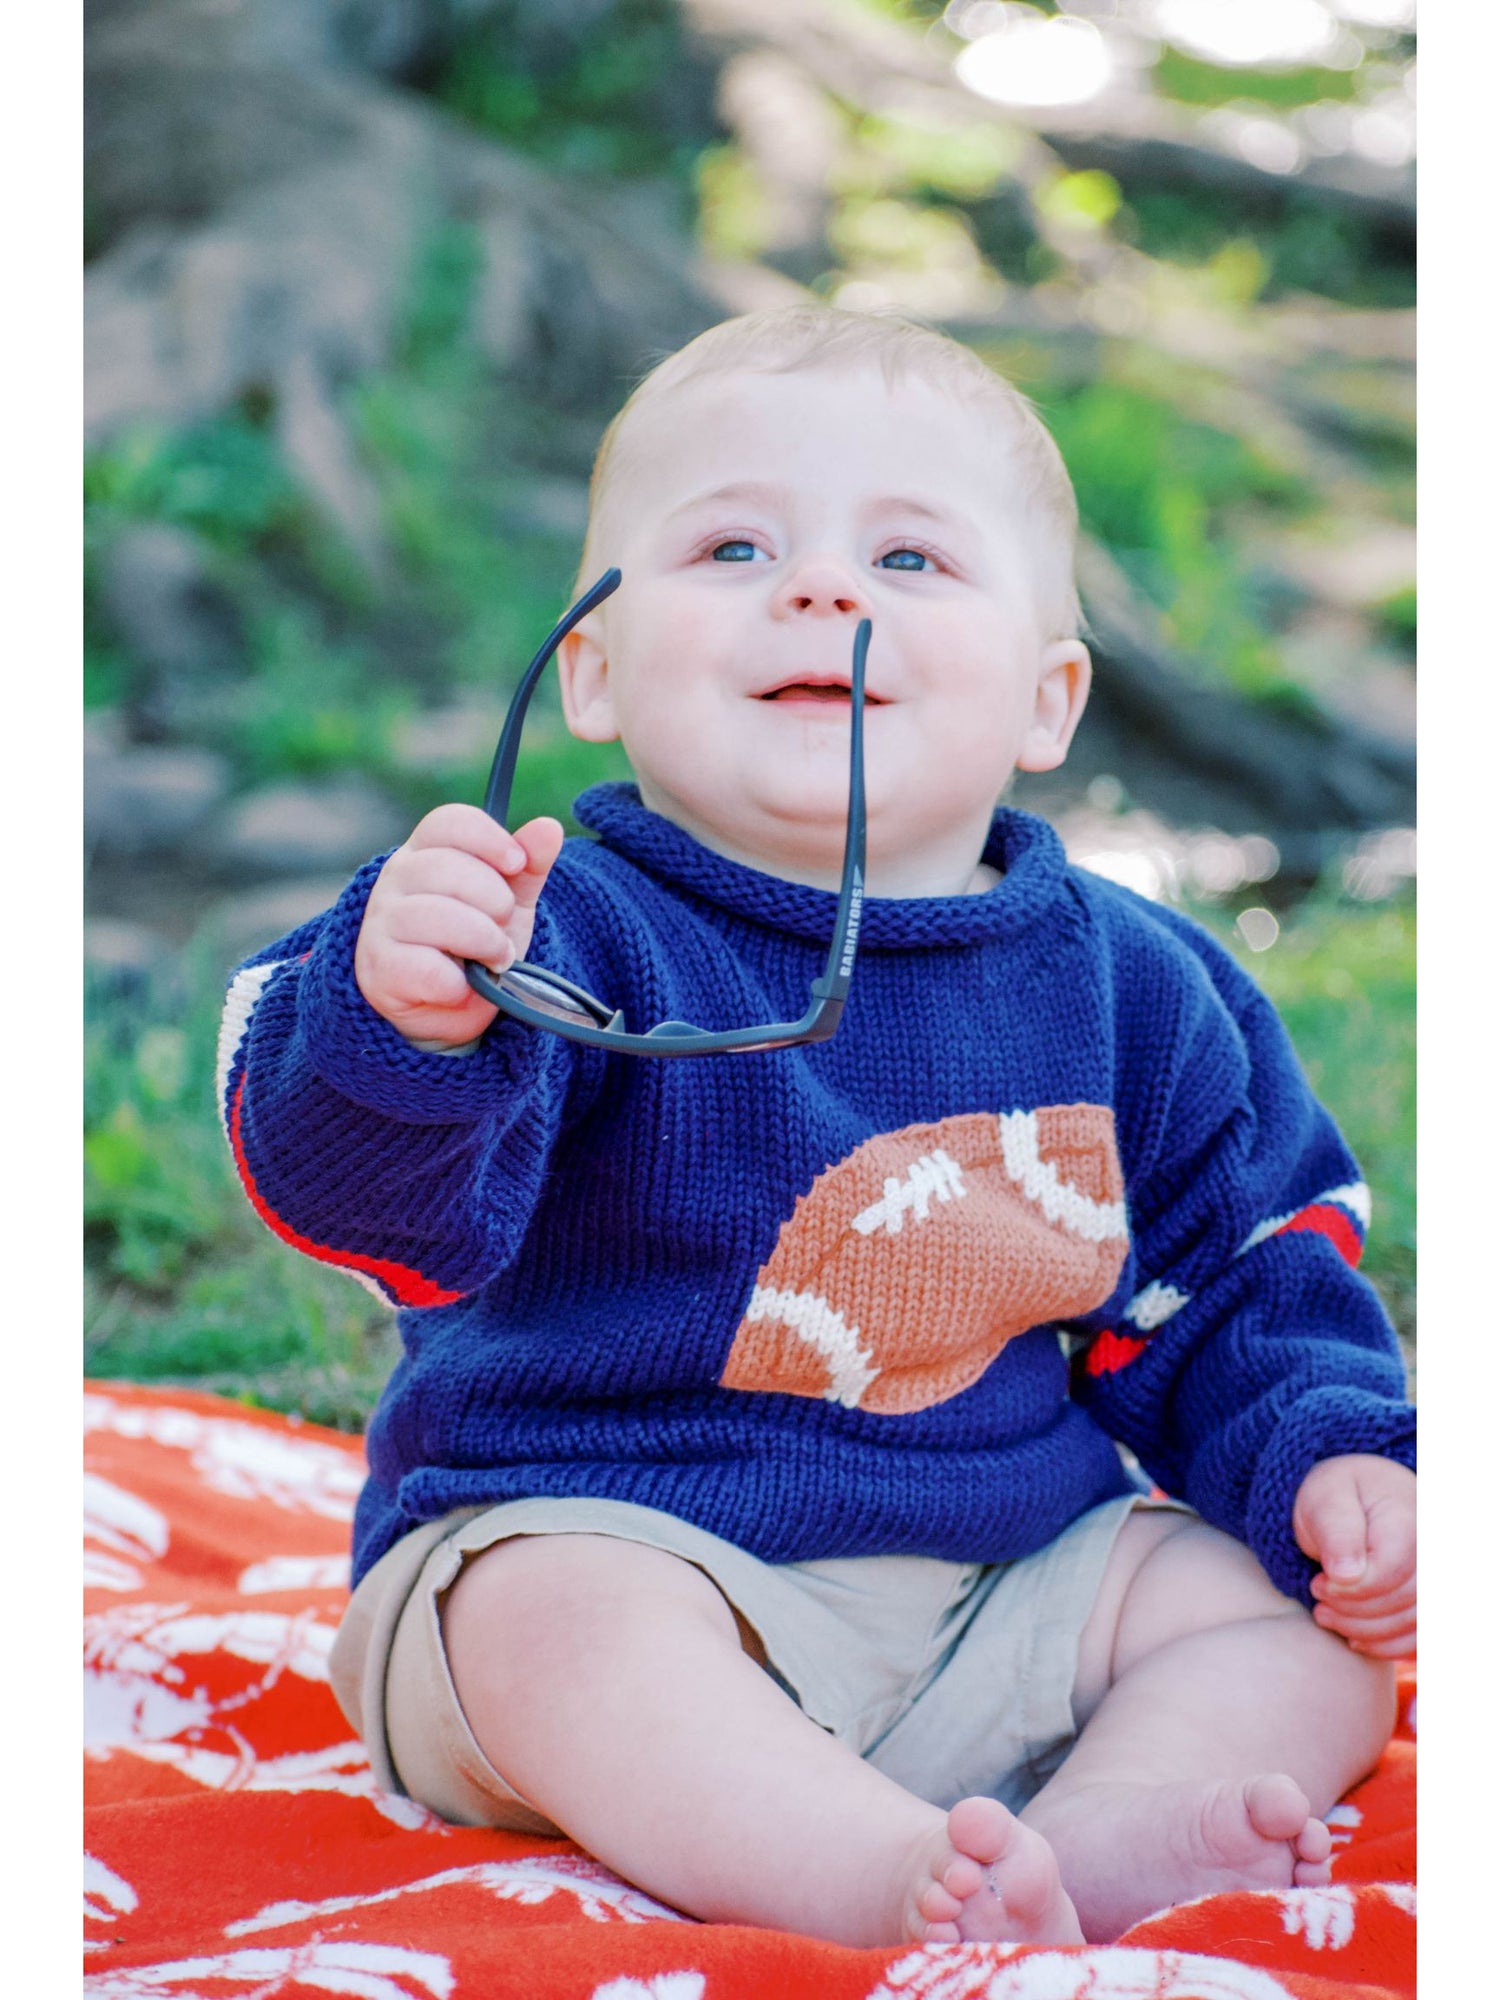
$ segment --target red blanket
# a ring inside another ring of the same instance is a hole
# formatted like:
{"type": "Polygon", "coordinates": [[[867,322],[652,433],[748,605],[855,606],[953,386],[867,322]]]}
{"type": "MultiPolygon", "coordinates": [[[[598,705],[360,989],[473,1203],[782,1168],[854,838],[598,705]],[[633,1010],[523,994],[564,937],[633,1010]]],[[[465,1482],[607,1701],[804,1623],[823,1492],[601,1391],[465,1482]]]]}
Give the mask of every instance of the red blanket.
{"type": "Polygon", "coordinates": [[[328,1686],[326,1660],[348,1586],[348,1525],[364,1469],[357,1441],[202,1395],[96,1383],[86,1399],[87,1979],[92,2000],[347,1995],[363,2000],[746,2000],[1326,2000],[1378,2000],[1414,1992],[1414,1674],[1403,1675],[1399,1728],[1377,1771],[1330,1814],[1337,1851],[1331,1888],[1218,1895],[1147,1919],[1114,1946],[1071,1949],[969,1945],[858,1951],[768,1931],[698,1924],[640,1894],[568,1843],[449,1827],[409,1801],[379,1791],[328,1686]]]}

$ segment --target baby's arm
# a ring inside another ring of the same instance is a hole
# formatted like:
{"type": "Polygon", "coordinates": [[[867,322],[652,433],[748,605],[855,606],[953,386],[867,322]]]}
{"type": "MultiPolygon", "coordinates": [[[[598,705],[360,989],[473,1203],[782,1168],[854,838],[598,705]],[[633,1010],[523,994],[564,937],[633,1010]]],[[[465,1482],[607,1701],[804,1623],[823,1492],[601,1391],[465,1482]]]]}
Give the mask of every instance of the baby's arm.
{"type": "Polygon", "coordinates": [[[1311,1586],[1315,1621],[1345,1638],[1354,1650],[1385,1658],[1403,1658],[1416,1652],[1416,1478],[1406,1467],[1376,1456],[1346,1455],[1323,1460],[1302,1480],[1292,1522],[1299,1547],[1321,1567],[1311,1586]]]}
{"type": "Polygon", "coordinates": [[[1386,1461],[1406,1474],[1415,1463],[1415,1425],[1396,1336],[1373,1288],[1355,1270],[1368,1217],[1368,1195],[1349,1150],[1307,1084],[1284,1028],[1261,992],[1214,941],[1171,912],[1154,910],[1126,939],[1145,940],[1123,973],[1149,990],[1152,1005],[1123,1005],[1116,1102],[1132,1236],[1127,1298],[1084,1324],[1098,1335],[1076,1364],[1075,1393],[1108,1432],[1131,1447],[1153,1478],[1252,1549],[1279,1589],[1313,1607],[1316,1570],[1293,1522],[1298,1499],[1314,1468],[1352,1459],[1386,1461]],[[1153,929],[1187,944],[1197,966],[1150,943],[1153,929]]]}
{"type": "MultiPolygon", "coordinates": [[[[472,1292],[510,1264],[529,1227],[568,1108],[598,1066],[572,1044],[501,1019],[481,1000],[470,1016],[464,974],[449,952],[500,959],[523,948],[573,978],[591,978],[549,905],[536,908],[536,889],[557,833],[543,821],[525,829],[528,884],[457,848],[434,862],[419,843],[361,869],[333,908],[240,968],[229,989],[221,1040],[220,1107],[236,1165],[250,1200],[269,1227],[306,1254],[345,1269],[400,1306],[444,1305],[472,1292]],[[501,919],[421,883],[460,877],[501,919]],[[369,997],[355,967],[374,945],[369,997]],[[448,1051],[479,1034],[478,1042],[460,1057],[448,1051]],[[494,881],[475,889],[473,870],[494,881]]],[[[417,833],[444,825],[444,815],[485,820],[471,808],[449,807],[429,816],[417,833]]],[[[509,862],[509,836],[486,820],[500,861],[509,862]]]]}
{"type": "Polygon", "coordinates": [[[468,986],[460,960],[472,959],[501,970],[524,956],[532,934],[538,897],[563,842],[563,829],[555,819],[536,819],[512,835],[477,807],[449,803],[430,812],[385,863],[370,895],[355,949],[355,976],[366,1001],[410,1041],[456,1046],[471,1042],[489,1026],[497,1010],[468,986]]]}

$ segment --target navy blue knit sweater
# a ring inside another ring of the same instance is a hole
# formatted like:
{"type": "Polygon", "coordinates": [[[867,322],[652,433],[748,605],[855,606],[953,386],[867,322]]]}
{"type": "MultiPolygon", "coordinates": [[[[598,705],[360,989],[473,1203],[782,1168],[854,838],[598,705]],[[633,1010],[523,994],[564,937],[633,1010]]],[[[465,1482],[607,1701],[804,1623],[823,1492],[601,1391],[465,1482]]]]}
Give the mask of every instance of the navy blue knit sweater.
{"type": "MultiPolygon", "coordinates": [[[[231,985],[222,1045],[221,1104],[241,1177],[262,1218],[297,1248],[357,1275],[399,1308],[404,1352],[368,1430],[370,1475],[356,1512],[355,1578],[411,1526],[458,1507],[544,1494],[607,1495],[673,1512],[774,1562],[884,1552],[991,1561],[1029,1554],[1127,1482],[1111,1438],[1128,1445],[1155,1480],[1252,1548],[1281,1589],[1306,1601],[1311,1568],[1290,1533],[1297,1486],[1318,1459],[1367,1451],[1413,1463],[1414,1427],[1396,1341],[1373,1290],[1355,1271],[1369,1208],[1353,1159],[1306,1085],[1275,1012],[1222,949],[1183,917],[1067,864],[1055,832],[1034,816],[1001,810],[985,853],[1003,880],[978,896],[867,900],[851,997],[830,1043],[754,1055],[655,1062],[605,1055],[500,1019],[469,1055],[419,1051],[367,1005],[354,982],[352,950],[379,861],[361,870],[334,908],[246,964],[231,985]]],[[[717,857],[618,784],[586,792],[575,810],[598,839],[568,841],[542,895],[530,957],[621,1006],[633,1029],[676,1017],[718,1028],[796,1017],[825,958],[836,898],[717,857]]]]}

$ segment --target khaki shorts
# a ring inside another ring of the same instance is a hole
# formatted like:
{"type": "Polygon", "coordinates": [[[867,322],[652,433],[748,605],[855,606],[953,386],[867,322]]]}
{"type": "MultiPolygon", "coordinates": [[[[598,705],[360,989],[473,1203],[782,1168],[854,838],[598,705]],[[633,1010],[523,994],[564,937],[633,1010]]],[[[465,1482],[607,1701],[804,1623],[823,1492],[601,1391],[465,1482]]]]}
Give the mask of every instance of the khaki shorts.
{"type": "Polygon", "coordinates": [[[973,1793],[992,1795],[1017,1812],[1058,1768],[1077,1734],[1071,1701],[1080,1640],[1120,1527],[1134,1507],[1188,1510],[1172,1501],[1131,1494],[1097,1506],[1041,1551],[1008,1564],[964,1564],[923,1557],[881,1556],[767,1565],[735,1546],[662,1512],[611,1500],[535,1498],[454,1513],[413,1530],[362,1578],[341,1624],[330,1661],[334,1690],[345,1714],[364,1739],[378,1784],[416,1799],[451,1822],[554,1835],[562,1831],[494,1770],[472,1734],[448,1671],[440,1620],[443,1599],[469,1558],[512,1536],[563,1533],[608,1535],[674,1553],[701,1569],[760,1638],[770,1673],[811,1719],[905,1788],[943,1808],[973,1793]]]}

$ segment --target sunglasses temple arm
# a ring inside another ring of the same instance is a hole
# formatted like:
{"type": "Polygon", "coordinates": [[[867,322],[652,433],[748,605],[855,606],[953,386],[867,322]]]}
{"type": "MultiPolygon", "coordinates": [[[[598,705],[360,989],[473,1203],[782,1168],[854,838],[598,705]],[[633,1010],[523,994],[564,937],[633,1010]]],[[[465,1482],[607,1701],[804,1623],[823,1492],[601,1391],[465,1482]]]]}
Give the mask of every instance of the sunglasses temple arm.
{"type": "Polygon", "coordinates": [[[538,680],[566,635],[621,584],[621,571],[612,567],[566,612],[534,656],[517,685],[493,759],[484,796],[484,811],[501,824],[505,823],[527,709],[538,680]]]}
{"type": "Polygon", "coordinates": [[[866,658],[872,631],[871,620],[863,619],[856,630],[851,679],[851,739],[849,805],[845,861],[830,953],[823,978],[816,982],[814,990],[822,1001],[844,1003],[851,981],[864,893],[866,823],[863,720],[866,658]]]}

